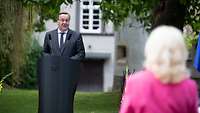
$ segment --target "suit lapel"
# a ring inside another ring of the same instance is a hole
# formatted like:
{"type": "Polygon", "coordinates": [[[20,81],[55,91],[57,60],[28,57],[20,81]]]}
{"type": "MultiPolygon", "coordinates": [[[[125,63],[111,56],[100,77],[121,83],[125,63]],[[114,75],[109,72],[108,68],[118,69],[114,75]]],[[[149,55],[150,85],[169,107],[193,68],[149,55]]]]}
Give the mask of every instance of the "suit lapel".
{"type": "Polygon", "coordinates": [[[69,29],[66,36],[64,45],[62,46],[61,51],[61,55],[65,49],[69,44],[68,44],[72,37],[72,30],[69,29]]]}
{"type": "Polygon", "coordinates": [[[56,50],[60,53],[59,45],[58,40],[58,34],[57,29],[55,30],[54,31],[52,35],[54,35],[51,37],[55,37],[53,39],[53,45],[54,45],[56,50]]]}

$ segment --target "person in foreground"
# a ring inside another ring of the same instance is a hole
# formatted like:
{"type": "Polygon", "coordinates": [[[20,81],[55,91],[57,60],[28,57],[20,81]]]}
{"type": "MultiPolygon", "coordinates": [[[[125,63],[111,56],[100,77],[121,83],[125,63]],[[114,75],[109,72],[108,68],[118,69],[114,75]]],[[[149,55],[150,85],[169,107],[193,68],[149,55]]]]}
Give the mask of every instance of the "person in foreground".
{"type": "Polygon", "coordinates": [[[84,58],[85,56],[85,51],[83,43],[81,34],[70,29],[69,28],[70,18],[70,14],[66,12],[60,12],[58,16],[58,21],[57,19],[58,24],[58,28],[54,30],[47,32],[45,36],[43,48],[43,52],[47,55],[56,56],[64,56],[71,59],[80,60],[84,58]]]}
{"type": "Polygon", "coordinates": [[[188,54],[181,31],[174,27],[170,26],[160,26],[153,30],[150,35],[146,43],[145,50],[145,55],[144,70],[137,72],[130,76],[126,82],[125,90],[122,99],[121,107],[120,108],[119,113],[198,113],[198,97],[197,86],[195,82],[189,78],[190,76],[186,67],[186,62],[188,54]]]}

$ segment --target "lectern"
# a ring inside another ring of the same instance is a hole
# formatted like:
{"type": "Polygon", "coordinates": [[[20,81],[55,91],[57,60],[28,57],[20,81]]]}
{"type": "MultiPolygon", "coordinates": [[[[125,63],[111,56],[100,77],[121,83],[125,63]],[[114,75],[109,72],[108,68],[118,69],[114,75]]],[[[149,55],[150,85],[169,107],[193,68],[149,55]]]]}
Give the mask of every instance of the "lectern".
{"type": "Polygon", "coordinates": [[[74,96],[76,89],[77,83],[79,78],[80,66],[80,62],[75,60],[67,59],[66,57],[60,56],[44,56],[39,59],[38,65],[38,69],[39,89],[39,104],[38,113],[73,113],[73,106],[74,96]]]}

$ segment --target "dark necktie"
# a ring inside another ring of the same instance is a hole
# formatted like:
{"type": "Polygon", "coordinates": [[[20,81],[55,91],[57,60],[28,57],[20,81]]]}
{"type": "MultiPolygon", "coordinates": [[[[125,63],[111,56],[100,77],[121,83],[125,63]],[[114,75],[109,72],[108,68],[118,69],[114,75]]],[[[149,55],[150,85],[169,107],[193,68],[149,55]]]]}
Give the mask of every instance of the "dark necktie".
{"type": "Polygon", "coordinates": [[[63,37],[65,33],[61,33],[60,44],[60,49],[62,47],[64,43],[62,42],[64,41],[64,37],[63,37]]]}

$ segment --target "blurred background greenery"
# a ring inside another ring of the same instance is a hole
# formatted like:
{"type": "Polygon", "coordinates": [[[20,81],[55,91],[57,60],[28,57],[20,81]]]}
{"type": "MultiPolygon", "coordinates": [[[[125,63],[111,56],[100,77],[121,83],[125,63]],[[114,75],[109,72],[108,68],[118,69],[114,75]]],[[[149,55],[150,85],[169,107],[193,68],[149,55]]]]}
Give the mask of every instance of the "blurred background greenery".
{"type": "MultiPolygon", "coordinates": [[[[0,65],[0,79],[6,75],[12,72],[12,76],[6,79],[3,85],[8,87],[23,88],[37,88],[36,69],[37,59],[40,57],[42,49],[39,45],[33,33],[36,32],[45,30],[44,24],[46,20],[51,19],[56,20],[60,9],[60,5],[64,3],[68,5],[73,3],[73,0],[0,0],[0,65]]],[[[115,27],[122,25],[123,21],[132,14],[134,14],[138,21],[142,22],[146,30],[150,30],[155,27],[163,24],[172,25],[176,27],[181,29],[188,24],[192,26],[193,31],[198,33],[200,27],[200,23],[199,19],[200,15],[199,8],[200,10],[200,2],[197,0],[148,0],[144,1],[138,0],[102,0],[100,3],[100,7],[102,11],[102,18],[106,23],[110,20],[114,23],[115,27]]],[[[187,38],[186,41],[189,46],[197,41],[197,38],[187,38]]]]}

